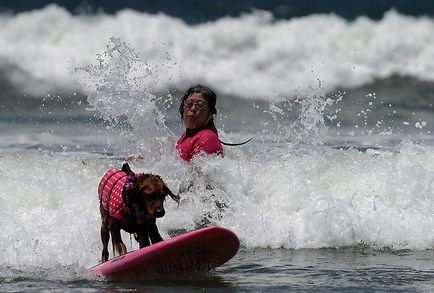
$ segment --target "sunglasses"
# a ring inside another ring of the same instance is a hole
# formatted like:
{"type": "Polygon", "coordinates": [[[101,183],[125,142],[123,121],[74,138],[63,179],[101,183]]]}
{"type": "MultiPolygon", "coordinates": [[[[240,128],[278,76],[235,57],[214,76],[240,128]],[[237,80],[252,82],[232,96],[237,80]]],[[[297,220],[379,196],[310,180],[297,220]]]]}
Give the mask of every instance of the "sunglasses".
{"type": "Polygon", "coordinates": [[[194,106],[196,110],[202,110],[208,108],[208,106],[204,103],[200,101],[191,101],[187,100],[183,102],[184,107],[186,107],[191,110],[194,106]]]}

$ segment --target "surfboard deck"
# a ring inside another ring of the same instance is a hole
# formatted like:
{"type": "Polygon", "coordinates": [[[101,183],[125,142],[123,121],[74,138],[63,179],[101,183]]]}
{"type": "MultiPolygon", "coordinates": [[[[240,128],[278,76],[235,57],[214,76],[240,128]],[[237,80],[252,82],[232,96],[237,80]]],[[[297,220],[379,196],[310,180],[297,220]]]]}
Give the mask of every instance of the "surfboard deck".
{"type": "Polygon", "coordinates": [[[192,273],[202,273],[207,272],[225,263],[233,257],[237,252],[239,248],[239,240],[235,233],[225,227],[213,226],[192,231],[163,241],[141,249],[111,259],[104,263],[99,264],[91,268],[92,271],[107,278],[116,279],[136,279],[145,278],[158,275],[174,275],[192,273]]]}

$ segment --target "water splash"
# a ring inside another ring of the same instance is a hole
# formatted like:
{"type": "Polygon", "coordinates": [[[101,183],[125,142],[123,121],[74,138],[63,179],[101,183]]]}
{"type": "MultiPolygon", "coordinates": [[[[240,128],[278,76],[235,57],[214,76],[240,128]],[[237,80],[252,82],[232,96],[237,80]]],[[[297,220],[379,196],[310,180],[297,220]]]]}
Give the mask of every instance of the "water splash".
{"type": "Polygon", "coordinates": [[[98,111],[103,119],[111,123],[109,127],[120,127],[129,130],[122,133],[125,137],[126,145],[134,152],[146,157],[152,158],[168,149],[165,137],[173,135],[167,126],[165,114],[159,109],[158,104],[170,103],[171,95],[154,95],[148,87],[150,79],[157,81],[162,79],[154,73],[154,69],[157,65],[144,60],[127,44],[119,38],[111,37],[104,53],[96,55],[97,65],[90,65],[82,69],[88,74],[87,81],[91,92],[88,96],[87,100],[92,109],[98,111]]]}
{"type": "Polygon", "coordinates": [[[340,111],[335,106],[341,99],[341,97],[330,97],[326,95],[311,95],[313,96],[299,97],[292,100],[285,100],[278,102],[271,103],[267,111],[277,125],[277,130],[283,141],[291,141],[292,144],[306,143],[315,145],[322,144],[324,139],[323,135],[325,135],[331,122],[338,119],[337,114],[340,111]]]}

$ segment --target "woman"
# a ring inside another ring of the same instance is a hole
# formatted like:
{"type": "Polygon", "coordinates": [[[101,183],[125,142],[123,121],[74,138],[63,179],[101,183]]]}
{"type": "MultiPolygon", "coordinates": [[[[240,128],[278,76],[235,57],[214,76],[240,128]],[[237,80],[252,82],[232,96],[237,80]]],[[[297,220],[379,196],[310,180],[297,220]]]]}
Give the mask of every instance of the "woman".
{"type": "Polygon", "coordinates": [[[182,100],[179,110],[180,115],[183,120],[186,130],[177,143],[176,148],[182,159],[189,161],[196,155],[200,153],[213,154],[218,154],[223,155],[223,150],[222,145],[219,140],[217,130],[214,124],[213,115],[217,113],[215,106],[216,104],[216,94],[209,88],[201,85],[197,85],[188,89],[182,100]]]}

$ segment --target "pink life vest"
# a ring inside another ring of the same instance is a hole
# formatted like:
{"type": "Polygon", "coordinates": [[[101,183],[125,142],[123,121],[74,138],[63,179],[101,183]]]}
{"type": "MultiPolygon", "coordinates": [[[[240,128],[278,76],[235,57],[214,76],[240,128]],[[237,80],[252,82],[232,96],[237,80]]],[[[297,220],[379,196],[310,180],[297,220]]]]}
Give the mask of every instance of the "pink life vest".
{"type": "Polygon", "coordinates": [[[110,169],[103,177],[99,185],[98,192],[100,201],[104,209],[108,210],[110,216],[120,220],[120,219],[124,218],[125,213],[130,213],[129,208],[124,204],[122,195],[125,184],[128,175],[124,172],[116,169],[110,169]]]}
{"type": "Polygon", "coordinates": [[[217,131],[212,122],[200,130],[186,130],[178,141],[176,147],[181,158],[186,161],[190,161],[194,156],[202,152],[209,154],[219,154],[223,155],[223,148],[219,140],[217,131]]]}

